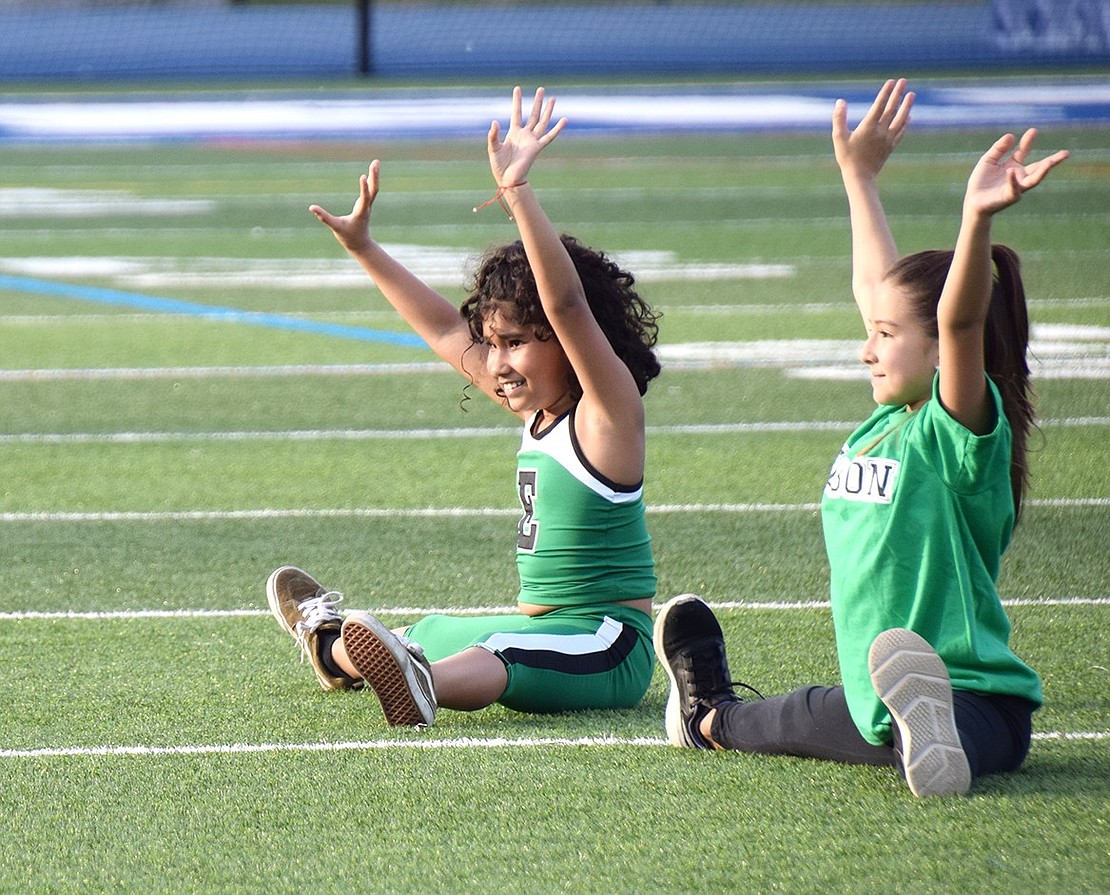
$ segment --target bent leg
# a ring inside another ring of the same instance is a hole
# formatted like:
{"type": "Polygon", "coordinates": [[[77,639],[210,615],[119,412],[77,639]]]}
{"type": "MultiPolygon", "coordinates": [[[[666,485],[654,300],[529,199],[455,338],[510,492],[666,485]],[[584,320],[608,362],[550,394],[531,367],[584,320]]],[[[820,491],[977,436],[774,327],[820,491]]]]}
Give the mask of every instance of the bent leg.
{"type": "Polygon", "coordinates": [[[508,675],[504,662],[494,654],[478,647],[472,647],[433,663],[431,667],[436,695],[440,707],[463,711],[471,711],[487,707],[498,701],[504,693],[508,682],[508,675]]]}
{"type": "Polygon", "coordinates": [[[974,779],[985,774],[1015,771],[1021,766],[1028,752],[1031,738],[1031,716],[1037,706],[1021,697],[981,694],[958,690],[953,692],[953,705],[957,730],[974,779]]]}
{"type": "Polygon", "coordinates": [[[427,616],[407,629],[406,636],[421,645],[432,666],[434,684],[440,706],[472,710],[496,702],[516,711],[538,713],[624,707],[636,704],[643,696],[650,682],[654,663],[651,648],[651,619],[645,613],[617,604],[559,609],[540,616],[508,615],[481,617],[427,616]]]}

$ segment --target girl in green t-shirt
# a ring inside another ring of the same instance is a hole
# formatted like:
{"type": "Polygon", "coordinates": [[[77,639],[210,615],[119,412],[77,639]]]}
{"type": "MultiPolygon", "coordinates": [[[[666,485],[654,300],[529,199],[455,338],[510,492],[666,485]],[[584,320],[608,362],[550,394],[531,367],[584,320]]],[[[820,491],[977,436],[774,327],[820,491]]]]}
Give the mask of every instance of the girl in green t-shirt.
{"type": "Polygon", "coordinates": [[[822,520],[830,568],[831,601],[842,686],[801,688],[790,694],[743,703],[733,692],[720,625],[707,605],[693,594],[676,597],[664,606],[655,622],[653,643],[672,685],[665,718],[669,740],[676,746],[804,756],[856,763],[900,766],[915,796],[964,793],[978,774],[1017,770],[1029,749],[1032,713],[1043,701],[1039,677],[1009,649],[1010,625],[995,588],[1000,562],[1020,510],[1026,475],[1026,435],[1033,419],[1026,359],[1028,320],[1017,255],[989,241],[992,215],[1011,206],[1068,155],[1063,151],[1027,164],[1036,131],[1000,137],[975,165],[965,191],[960,230],[954,250],[922,252],[900,259],[878,195],[877,175],[906,130],[914,97],[902,80],[886,82],[862,121],[850,131],[845,101],[837,101],[833,116],[833,144],[849,202],[853,242],[853,290],[867,334],[859,359],[869,367],[876,410],[848,439],[832,466],[822,501],[822,520]]]}

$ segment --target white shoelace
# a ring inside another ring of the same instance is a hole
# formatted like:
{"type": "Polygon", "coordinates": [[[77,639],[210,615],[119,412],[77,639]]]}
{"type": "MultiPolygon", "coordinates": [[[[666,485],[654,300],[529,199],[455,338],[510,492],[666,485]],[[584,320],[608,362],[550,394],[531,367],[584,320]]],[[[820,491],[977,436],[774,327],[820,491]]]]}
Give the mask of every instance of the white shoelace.
{"type": "Polygon", "coordinates": [[[295,635],[301,648],[301,657],[302,663],[308,656],[308,648],[305,635],[314,631],[326,622],[339,620],[342,618],[336,607],[344,598],[342,593],[329,591],[317,596],[311,597],[298,604],[302,615],[302,620],[297,622],[294,626],[295,635]]]}

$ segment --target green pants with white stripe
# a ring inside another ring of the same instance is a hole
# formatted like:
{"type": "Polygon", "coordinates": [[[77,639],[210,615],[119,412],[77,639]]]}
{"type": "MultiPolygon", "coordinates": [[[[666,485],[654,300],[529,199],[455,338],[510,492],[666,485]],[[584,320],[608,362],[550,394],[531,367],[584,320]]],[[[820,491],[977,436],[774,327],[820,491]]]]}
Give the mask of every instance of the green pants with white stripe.
{"type": "Polygon", "coordinates": [[[647,614],[623,604],[603,604],[560,608],[535,618],[521,614],[475,617],[430,615],[409,627],[405,635],[422,646],[429,661],[436,661],[471,647],[480,647],[499,657],[505,664],[509,682],[498,703],[519,712],[546,713],[605,708],[625,708],[637,704],[647,691],[653,673],[652,620],[647,614]]]}

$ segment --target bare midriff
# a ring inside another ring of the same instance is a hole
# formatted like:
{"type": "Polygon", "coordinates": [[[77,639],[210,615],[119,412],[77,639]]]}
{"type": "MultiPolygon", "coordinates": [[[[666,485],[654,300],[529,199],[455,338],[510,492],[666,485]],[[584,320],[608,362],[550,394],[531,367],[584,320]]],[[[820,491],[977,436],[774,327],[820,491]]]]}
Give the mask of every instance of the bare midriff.
{"type": "MultiPolygon", "coordinates": [[[[518,609],[523,614],[531,617],[543,615],[557,609],[567,607],[550,606],[518,602],[518,609]]],[[[616,601],[616,605],[628,606],[641,611],[650,616],[652,612],[652,601],[649,597],[636,600],[616,601]]]]}

